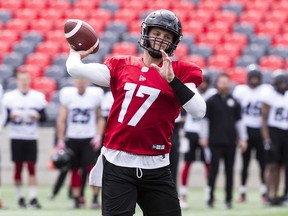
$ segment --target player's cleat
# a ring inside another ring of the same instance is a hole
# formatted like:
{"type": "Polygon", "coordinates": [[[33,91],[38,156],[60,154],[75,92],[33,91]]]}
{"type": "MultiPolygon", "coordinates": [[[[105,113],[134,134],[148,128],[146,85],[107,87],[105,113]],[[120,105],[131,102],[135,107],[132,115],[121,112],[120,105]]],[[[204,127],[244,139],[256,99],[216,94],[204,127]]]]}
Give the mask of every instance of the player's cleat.
{"type": "Polygon", "coordinates": [[[225,202],[224,205],[224,209],[232,209],[232,205],[231,202],[225,202]]]}
{"type": "Polygon", "coordinates": [[[271,206],[281,206],[282,205],[282,201],[280,197],[277,197],[273,198],[268,198],[267,203],[266,201],[266,205],[271,206]]]}
{"type": "Polygon", "coordinates": [[[97,202],[92,202],[91,207],[93,209],[100,209],[101,208],[101,204],[100,204],[97,202]]]}
{"type": "Polygon", "coordinates": [[[27,206],[24,198],[22,197],[18,200],[18,204],[20,208],[26,208],[27,206]]]}
{"type": "Polygon", "coordinates": [[[214,204],[213,199],[210,198],[207,202],[207,207],[211,209],[214,208],[214,204]]]}
{"type": "Polygon", "coordinates": [[[35,198],[31,199],[31,200],[29,204],[30,207],[36,209],[41,209],[42,208],[37,199],[35,198]]]}
{"type": "Polygon", "coordinates": [[[237,201],[238,203],[242,203],[246,202],[246,194],[240,194],[240,195],[237,201]]]}
{"type": "Polygon", "coordinates": [[[85,207],[85,198],[82,196],[80,196],[78,200],[81,207],[85,207]]]}
{"type": "Polygon", "coordinates": [[[263,204],[267,203],[268,199],[266,192],[265,194],[263,194],[261,195],[261,199],[263,204]]]}

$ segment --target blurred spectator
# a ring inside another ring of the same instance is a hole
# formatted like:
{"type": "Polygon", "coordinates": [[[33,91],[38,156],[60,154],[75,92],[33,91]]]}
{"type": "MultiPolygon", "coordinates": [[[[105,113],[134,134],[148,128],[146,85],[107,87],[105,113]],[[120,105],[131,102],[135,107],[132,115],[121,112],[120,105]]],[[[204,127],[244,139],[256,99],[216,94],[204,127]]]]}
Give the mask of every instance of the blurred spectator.
{"type": "Polygon", "coordinates": [[[12,156],[12,160],[14,163],[14,180],[19,207],[26,208],[26,204],[22,187],[22,172],[24,164],[27,164],[29,176],[29,196],[30,200],[29,205],[34,208],[41,208],[37,198],[37,190],[36,186],[37,182],[36,177],[37,145],[38,135],[37,127],[39,122],[45,121],[46,117],[45,112],[46,102],[44,94],[34,90],[30,89],[30,75],[25,72],[21,71],[17,73],[17,89],[4,94],[3,99],[3,105],[7,110],[9,135],[11,143],[12,156]]]}
{"type": "Polygon", "coordinates": [[[278,196],[278,192],[280,179],[280,169],[281,165],[288,166],[288,147],[287,143],[288,137],[288,105],[288,95],[286,91],[288,90],[288,78],[286,73],[281,71],[273,73],[273,84],[274,88],[267,89],[263,95],[266,95],[262,98],[263,100],[262,113],[262,130],[264,142],[265,155],[267,158],[267,163],[265,168],[267,189],[268,189],[268,198],[267,205],[282,205],[282,199],[278,196]]]}
{"type": "Polygon", "coordinates": [[[218,173],[220,160],[224,159],[226,181],[225,186],[226,197],[225,200],[225,208],[231,208],[232,206],[233,180],[234,166],[237,137],[237,131],[239,138],[239,144],[242,150],[245,151],[247,146],[246,139],[247,141],[247,134],[241,119],[241,105],[234,99],[230,93],[231,81],[228,75],[224,73],[218,75],[216,82],[217,93],[209,98],[207,101],[207,110],[205,118],[201,121],[203,125],[200,136],[201,138],[200,143],[204,148],[209,146],[211,153],[211,166],[208,179],[208,192],[209,192],[207,204],[210,208],[214,207],[214,195],[216,178],[218,173]]]}
{"type": "Polygon", "coordinates": [[[242,109],[242,116],[243,122],[247,128],[248,142],[247,150],[242,153],[242,163],[241,180],[241,184],[239,189],[240,195],[238,202],[246,202],[246,197],[247,187],[246,187],[248,176],[248,170],[252,153],[255,151],[256,158],[258,162],[260,170],[260,182],[261,180],[260,193],[264,202],[266,198],[267,189],[264,178],[264,148],[262,136],[261,131],[262,119],[261,114],[262,98],[262,94],[266,89],[272,87],[267,84],[262,84],[262,73],[256,65],[252,64],[247,67],[247,84],[239,85],[234,88],[233,95],[238,101],[241,105],[242,109]]]}
{"type": "MultiPolygon", "coordinates": [[[[71,168],[72,174],[71,179],[72,195],[74,199],[74,208],[80,208],[84,205],[85,201],[84,197],[81,197],[81,184],[82,186],[82,195],[84,191],[83,187],[86,181],[86,177],[90,172],[97,159],[98,151],[101,146],[101,142],[103,131],[98,129],[104,128],[100,124],[103,124],[102,118],[100,113],[100,104],[104,93],[102,89],[98,87],[88,87],[89,82],[85,80],[80,80],[76,79],[73,84],[76,86],[62,88],[60,92],[60,101],[61,105],[57,122],[57,149],[67,147],[74,151],[71,168]]],[[[99,208],[100,206],[99,201],[98,203],[99,188],[92,186],[93,195],[91,208],[99,208]]]]}
{"type": "MultiPolygon", "coordinates": [[[[187,202],[187,198],[189,187],[188,189],[189,170],[191,166],[193,161],[199,160],[204,163],[206,174],[208,184],[208,178],[209,170],[210,166],[211,154],[209,147],[203,148],[199,143],[199,134],[201,130],[201,126],[200,119],[194,118],[189,114],[186,114],[184,124],[184,128],[185,136],[188,142],[188,146],[183,148],[187,149],[184,154],[184,162],[183,167],[181,171],[181,183],[179,191],[180,199],[180,204],[181,208],[188,208],[187,202]]],[[[210,88],[211,81],[209,76],[203,73],[203,80],[202,84],[198,88],[199,92],[205,101],[217,92],[215,88],[210,88]]],[[[185,146],[185,142],[180,144],[185,146]]]]}

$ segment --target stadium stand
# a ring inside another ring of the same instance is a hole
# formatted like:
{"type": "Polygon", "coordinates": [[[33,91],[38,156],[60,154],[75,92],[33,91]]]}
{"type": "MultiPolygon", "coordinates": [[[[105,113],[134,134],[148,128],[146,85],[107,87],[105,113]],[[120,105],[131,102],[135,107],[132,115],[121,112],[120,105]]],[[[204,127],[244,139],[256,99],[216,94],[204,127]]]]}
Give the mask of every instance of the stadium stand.
{"type": "MultiPolygon", "coordinates": [[[[16,70],[23,69],[27,70],[37,78],[43,79],[42,85],[53,86],[53,91],[57,92],[62,87],[69,84],[65,69],[65,65],[69,49],[63,34],[63,25],[66,19],[83,19],[93,26],[101,39],[99,52],[84,59],[85,62],[103,62],[108,55],[115,54],[128,54],[137,55],[143,52],[138,45],[138,41],[140,33],[140,26],[143,19],[151,10],[165,8],[173,10],[182,20],[184,37],[175,53],[175,59],[185,59],[193,62],[212,74],[216,74],[220,71],[230,74],[236,83],[242,83],[246,73],[245,68],[249,63],[256,63],[270,74],[273,69],[285,69],[288,65],[288,29],[287,20],[288,0],[275,1],[269,0],[183,0],[177,1],[167,0],[163,5],[163,1],[155,0],[140,1],[136,0],[45,0],[41,1],[35,0],[0,0],[0,37],[1,43],[0,47],[1,79],[6,91],[13,86],[13,80],[16,70]],[[44,81],[45,77],[53,80],[56,82],[44,81]]],[[[47,91],[38,85],[33,86],[42,91],[47,91]]]]}

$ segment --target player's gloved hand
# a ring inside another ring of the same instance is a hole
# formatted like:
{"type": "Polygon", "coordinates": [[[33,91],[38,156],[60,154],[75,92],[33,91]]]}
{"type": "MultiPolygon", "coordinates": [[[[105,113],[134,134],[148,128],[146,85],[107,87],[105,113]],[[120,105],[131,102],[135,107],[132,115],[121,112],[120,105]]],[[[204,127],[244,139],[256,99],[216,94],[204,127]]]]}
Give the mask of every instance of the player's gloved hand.
{"type": "Polygon", "coordinates": [[[97,135],[91,139],[90,143],[92,146],[94,151],[96,151],[101,148],[102,142],[102,137],[99,135],[97,135]]]}
{"type": "Polygon", "coordinates": [[[65,149],[66,146],[64,141],[62,140],[60,140],[57,142],[56,149],[60,150],[58,149],[65,149]]]}

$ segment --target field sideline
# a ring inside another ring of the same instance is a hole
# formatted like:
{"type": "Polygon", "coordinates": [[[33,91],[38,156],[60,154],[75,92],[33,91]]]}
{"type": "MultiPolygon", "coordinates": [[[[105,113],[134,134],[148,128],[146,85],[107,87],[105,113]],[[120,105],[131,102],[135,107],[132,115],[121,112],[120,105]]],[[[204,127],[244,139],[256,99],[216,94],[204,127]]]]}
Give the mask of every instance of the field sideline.
{"type": "MultiPolygon", "coordinates": [[[[43,209],[39,210],[33,209],[19,209],[15,200],[15,191],[13,186],[9,185],[2,185],[1,190],[1,197],[5,205],[9,208],[0,210],[0,215],[3,216],[75,216],[101,216],[101,210],[93,210],[89,208],[90,200],[90,190],[85,190],[87,191],[86,195],[88,203],[86,208],[78,210],[71,209],[72,201],[67,198],[67,187],[63,188],[55,200],[49,200],[49,196],[51,188],[47,186],[41,186],[39,189],[39,199],[43,209]]],[[[249,191],[248,202],[244,204],[233,203],[233,209],[229,210],[224,209],[222,200],[224,196],[222,189],[217,189],[216,197],[217,201],[214,209],[207,209],[204,200],[204,193],[202,189],[190,189],[189,200],[190,208],[183,210],[183,216],[255,216],[288,216],[288,206],[276,207],[267,207],[262,205],[260,201],[259,195],[257,190],[249,191]]],[[[137,208],[135,216],[142,216],[141,211],[137,208]]],[[[235,199],[238,194],[235,193],[235,199]]]]}

